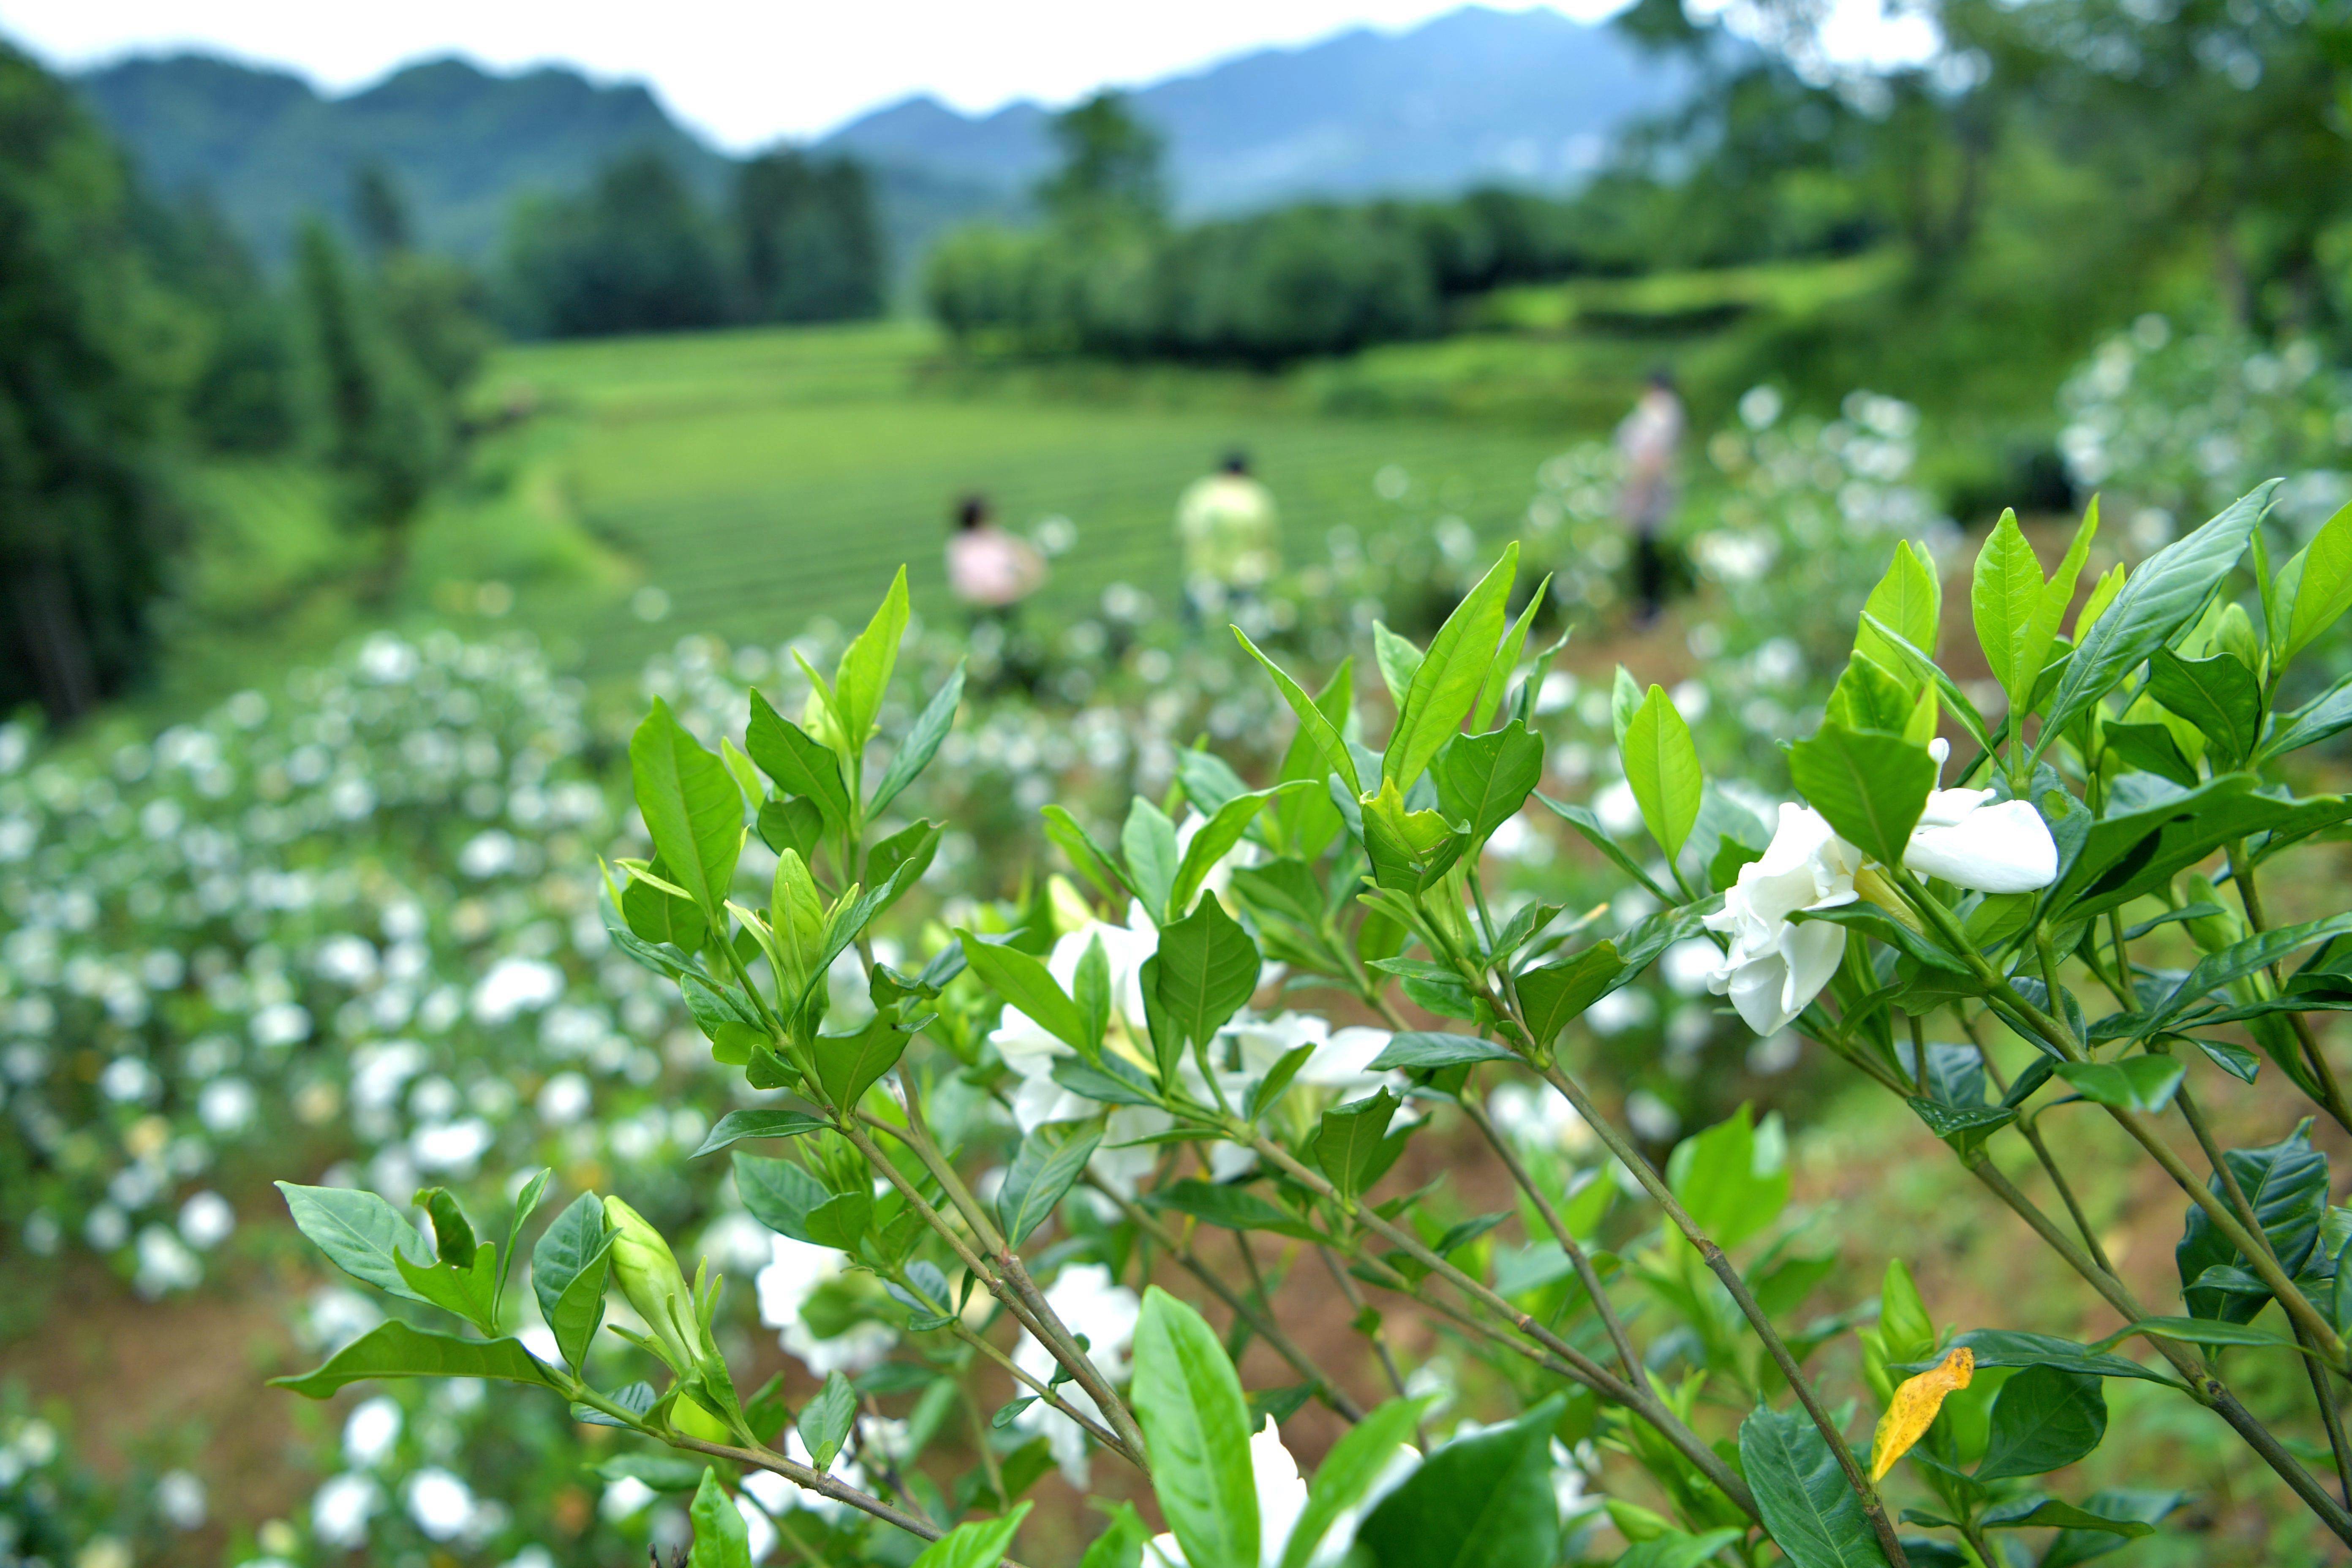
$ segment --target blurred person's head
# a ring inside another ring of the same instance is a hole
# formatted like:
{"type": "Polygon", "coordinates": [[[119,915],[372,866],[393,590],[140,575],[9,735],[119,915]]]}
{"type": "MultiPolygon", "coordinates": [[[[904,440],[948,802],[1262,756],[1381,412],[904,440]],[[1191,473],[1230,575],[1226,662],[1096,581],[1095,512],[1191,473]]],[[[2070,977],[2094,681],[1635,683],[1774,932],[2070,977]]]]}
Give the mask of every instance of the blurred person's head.
{"type": "Polygon", "coordinates": [[[1221,470],[1228,475],[1244,476],[1249,473],[1250,460],[1246,452],[1239,449],[1234,449],[1227,452],[1220,463],[1221,470]]]}
{"type": "Polygon", "coordinates": [[[1678,390],[1674,374],[1670,367],[1661,364],[1652,367],[1646,377],[1646,384],[1649,390],[1675,395],[1678,390]]]}
{"type": "Polygon", "coordinates": [[[985,497],[976,492],[964,497],[958,505],[955,515],[957,530],[964,531],[975,531],[987,525],[992,519],[992,508],[985,497]]]}

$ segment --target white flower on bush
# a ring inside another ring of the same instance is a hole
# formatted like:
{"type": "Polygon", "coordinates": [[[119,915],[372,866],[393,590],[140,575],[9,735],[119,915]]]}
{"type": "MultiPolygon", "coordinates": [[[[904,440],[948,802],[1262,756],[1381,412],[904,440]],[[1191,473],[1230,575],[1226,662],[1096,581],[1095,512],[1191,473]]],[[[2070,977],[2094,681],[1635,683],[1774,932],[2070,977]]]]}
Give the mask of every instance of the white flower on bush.
{"type": "MultiPolygon", "coordinates": [[[[1276,1422],[1269,1416],[1250,1439],[1250,1454],[1258,1506],[1261,1568],[1274,1568],[1283,1561],[1307,1500],[1308,1487],[1282,1441],[1276,1422]]],[[[1390,1463],[1356,1504],[1338,1514],[1306,1560],[1309,1568],[1333,1568],[1349,1555],[1360,1521],[1419,1465],[1421,1455],[1409,1445],[1400,1445],[1390,1463]]],[[[1150,1542],[1153,1558],[1167,1568],[1187,1568],[1187,1559],[1172,1533],[1161,1533],[1150,1542]]]]}
{"type": "Polygon", "coordinates": [[[409,1479],[406,1489],[406,1509],[420,1531],[435,1542],[446,1542],[463,1533],[473,1521],[476,1508],[474,1494],[463,1480],[446,1469],[436,1467],[420,1470],[409,1479]]]}
{"type": "MultiPolygon", "coordinates": [[[[1134,1290],[1116,1283],[1109,1270],[1097,1263],[1066,1266],[1045,1293],[1045,1300],[1067,1329],[1087,1340],[1089,1358],[1106,1378],[1116,1384],[1128,1378],[1127,1356],[1139,1315],[1139,1300],[1134,1290]]],[[[1073,1419],[1041,1401],[1025,1407],[1015,1420],[1024,1430],[1041,1431],[1047,1436],[1058,1468],[1073,1486],[1084,1490],[1090,1479],[1088,1437],[1073,1419]]],[[[1048,1382],[1058,1364],[1042,1344],[1024,1331],[1014,1353],[1015,1364],[1040,1382],[1048,1382]]],[[[1099,1407],[1076,1382],[1066,1382],[1055,1392],[1076,1410],[1099,1422],[1105,1420],[1099,1407]]]]}
{"type": "Polygon", "coordinates": [[[564,983],[562,971],[544,961],[509,956],[499,961],[478,985],[471,1000],[471,1012],[478,1022],[488,1026],[504,1024],[523,1012],[543,1009],[561,997],[564,983]]]}
{"type": "Polygon", "coordinates": [[[897,1342],[897,1332],[889,1325],[874,1320],[860,1321],[830,1339],[818,1339],[803,1321],[803,1309],[814,1292],[843,1272],[847,1257],[838,1250],[779,1236],[772,1236],[772,1262],[760,1269],[754,1280],[762,1322],[779,1330],[779,1344],[821,1378],[835,1369],[852,1376],[879,1363],[897,1342]]]}
{"type": "MultiPolygon", "coordinates": [[[[1792,916],[1853,903],[1870,863],[1859,849],[1838,836],[1819,812],[1790,802],[1780,806],[1777,829],[1762,858],[1742,868],[1719,912],[1706,918],[1706,928],[1731,938],[1722,962],[1707,977],[1710,990],[1728,996],[1743,1019],[1760,1036],[1785,1027],[1829,984],[1844,952],[1845,929],[1831,921],[1794,921],[1792,916]]],[[[1942,878],[1964,889],[1990,893],[2021,892],[2045,887],[2057,876],[2057,854],[2047,826],[2029,802],[2014,800],[1990,805],[1991,790],[1938,789],[1931,792],[1903,859],[1914,873],[1942,878]]],[[[1939,740],[1930,746],[1939,768],[1948,748],[1939,740]]]]}
{"type": "Polygon", "coordinates": [[[341,1442],[346,1464],[356,1469],[372,1468],[391,1456],[404,1424],[402,1407],[389,1395],[377,1395],[354,1407],[346,1421],[341,1442]]]}
{"type": "Polygon", "coordinates": [[[330,1479],[320,1487],[311,1502],[312,1531],[319,1541],[329,1547],[350,1550],[366,1543],[368,1522],[383,1503],[382,1489],[373,1479],[357,1473],[342,1473],[330,1479]]]}

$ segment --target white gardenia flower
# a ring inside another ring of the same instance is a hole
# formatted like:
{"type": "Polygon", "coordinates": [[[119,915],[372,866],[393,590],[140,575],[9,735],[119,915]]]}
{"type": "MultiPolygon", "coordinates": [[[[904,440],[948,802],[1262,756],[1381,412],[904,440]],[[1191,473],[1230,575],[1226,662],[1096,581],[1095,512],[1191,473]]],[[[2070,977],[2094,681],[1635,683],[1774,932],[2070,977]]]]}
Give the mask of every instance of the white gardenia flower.
{"type": "MultiPolygon", "coordinates": [[[[1286,1555],[1291,1535],[1305,1508],[1309,1487],[1282,1441],[1271,1415],[1250,1439],[1250,1452],[1258,1506],[1261,1568],[1276,1568],[1286,1555]]],[[[1409,1445],[1400,1445],[1390,1463],[1357,1503],[1339,1513],[1307,1559],[1308,1568],[1333,1568],[1349,1555],[1360,1518],[1416,1468],[1422,1456],[1409,1445]]],[[[1149,1542],[1154,1560],[1166,1568],[1188,1568],[1187,1559],[1172,1533],[1161,1533],[1149,1542]]]]}
{"type": "Polygon", "coordinates": [[[1843,953],[1845,930],[1831,921],[1795,922],[1790,915],[1846,905],[1855,900],[1854,879],[1865,863],[1860,851],[1837,836],[1819,812],[1790,802],[1780,806],[1777,829],[1762,858],[1743,867],[1718,912],[1705,918],[1705,926],[1731,939],[1721,963],[1706,976],[1710,992],[1729,997],[1744,1021],[1760,1036],[1784,1028],[1826,985],[1843,953]]]}
{"type": "Polygon", "coordinates": [[[755,1289],[762,1322],[779,1330],[779,1344],[821,1377],[835,1370],[852,1376],[881,1362],[897,1342],[897,1331],[886,1323],[868,1319],[858,1321],[830,1339],[818,1339],[803,1321],[803,1309],[814,1291],[843,1272],[848,1262],[846,1255],[835,1249],[776,1235],[769,1237],[772,1260],[755,1275],[755,1289]]]}
{"type": "MultiPolygon", "coordinates": [[[[1857,899],[1855,881],[1872,864],[1811,808],[1790,803],[1780,805],[1778,828],[1762,858],[1743,867],[1720,911],[1706,919],[1706,928],[1731,938],[1723,960],[1706,976],[1710,991],[1729,996],[1741,1016],[1759,1036],[1785,1027],[1827,984],[1843,953],[1845,931],[1831,921],[1793,921],[1794,914],[1837,907],[1857,899]]],[[[1903,856],[1906,869],[1982,893],[2015,893],[2046,888],[2057,876],[2057,847],[2038,811],[2025,800],[1991,803],[1993,790],[1937,789],[1931,792],[1903,856]]],[[[1940,773],[1949,745],[1939,738],[1928,747],[1940,773]]]]}

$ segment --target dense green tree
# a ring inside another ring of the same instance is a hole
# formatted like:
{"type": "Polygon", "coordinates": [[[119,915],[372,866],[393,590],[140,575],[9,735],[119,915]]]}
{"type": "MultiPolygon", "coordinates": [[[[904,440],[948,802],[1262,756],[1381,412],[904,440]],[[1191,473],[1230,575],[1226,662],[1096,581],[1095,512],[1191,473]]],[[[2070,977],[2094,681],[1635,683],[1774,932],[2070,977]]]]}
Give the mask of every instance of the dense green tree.
{"type": "Polygon", "coordinates": [[[14,48],[0,51],[0,709],[36,700],[58,720],[79,715],[140,673],[153,648],[152,606],[165,586],[182,524],[163,481],[173,404],[202,352],[193,321],[155,284],[136,245],[135,208],[124,166],[66,88],[14,48]]]}
{"type": "Polygon", "coordinates": [[[729,261],[719,228],[671,163],[649,150],[625,156],[606,166],[589,191],[572,197],[541,197],[519,208],[509,237],[508,274],[516,312],[527,330],[556,336],[672,331],[722,325],[738,315],[729,261]]]}
{"type": "Polygon", "coordinates": [[[415,231],[409,203],[394,172],[381,161],[372,160],[360,168],[353,179],[351,206],[353,225],[363,247],[378,260],[414,249],[415,231]]]}
{"type": "Polygon", "coordinates": [[[1162,167],[1165,142],[1159,133],[1133,115],[1123,94],[1107,89],[1055,117],[1050,131],[1062,160],[1056,172],[1039,184],[1036,194],[1041,205],[1059,222],[1068,224],[1155,222],[1165,213],[1166,196],[1162,167]]]}
{"type": "Polygon", "coordinates": [[[870,184],[863,165],[845,158],[815,160],[792,150],[780,150],[749,159],[737,173],[732,210],[749,310],[755,320],[808,321],[866,318],[879,313],[883,304],[884,259],[870,184]]]}
{"type": "Polygon", "coordinates": [[[305,407],[319,456],[342,482],[348,516],[354,524],[379,531],[384,539],[387,584],[404,561],[407,529],[448,457],[452,440],[447,398],[387,327],[379,301],[322,222],[308,225],[298,246],[296,291],[304,353],[305,407]]]}

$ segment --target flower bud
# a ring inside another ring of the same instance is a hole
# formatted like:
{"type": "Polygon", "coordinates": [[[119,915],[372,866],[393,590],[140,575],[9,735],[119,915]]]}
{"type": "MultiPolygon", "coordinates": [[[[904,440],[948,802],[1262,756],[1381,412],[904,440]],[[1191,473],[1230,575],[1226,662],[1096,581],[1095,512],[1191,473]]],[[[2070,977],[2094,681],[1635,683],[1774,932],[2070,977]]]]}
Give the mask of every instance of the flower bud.
{"type": "Polygon", "coordinates": [[[2236,916],[2228,912],[2220,893],[2211,881],[2200,873],[2189,873],[2181,879],[2180,891],[2189,903],[2207,903],[2220,906],[2222,912],[2199,917],[2184,922],[2189,935],[2202,952],[2212,952],[2232,945],[2249,934],[2236,916]]]}
{"type": "Polygon", "coordinates": [[[646,1322],[650,1334],[673,1356],[674,1369],[682,1373],[696,1364],[699,1331],[694,1300],[668,1244],[645,1218],[616,1195],[604,1199],[606,1220],[615,1233],[610,1249],[613,1270],[632,1309],[646,1322]]]}

